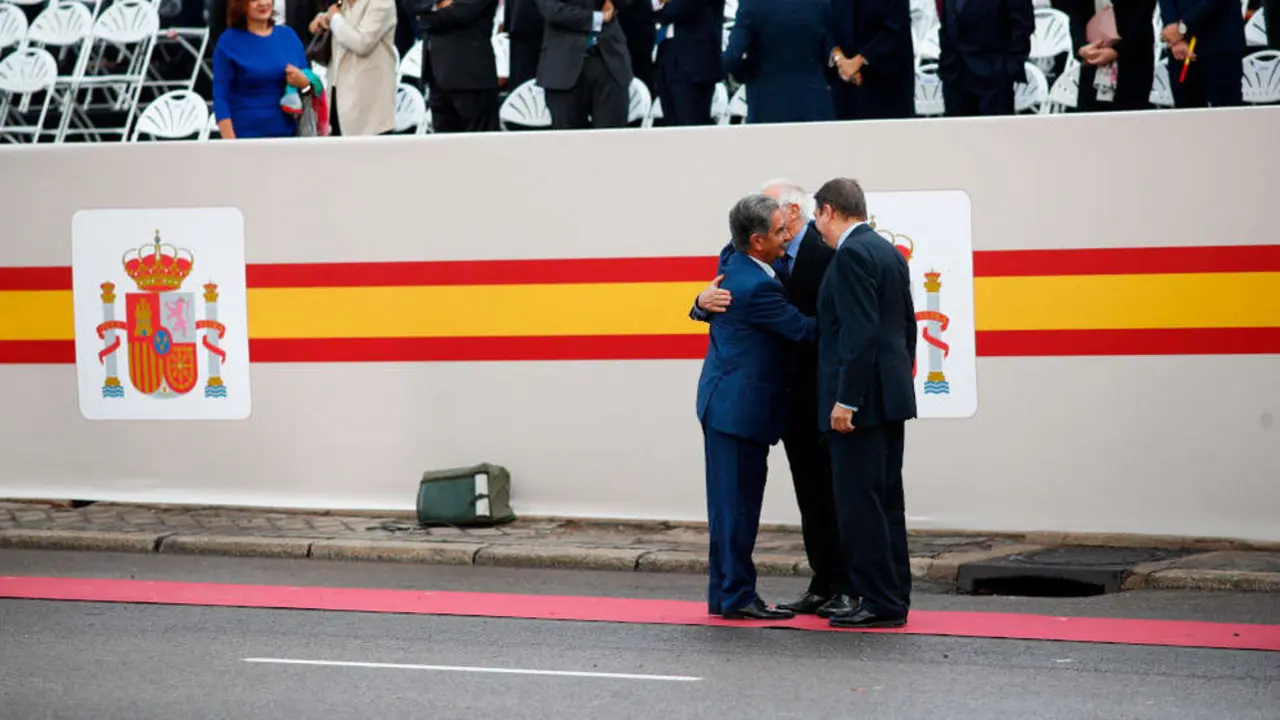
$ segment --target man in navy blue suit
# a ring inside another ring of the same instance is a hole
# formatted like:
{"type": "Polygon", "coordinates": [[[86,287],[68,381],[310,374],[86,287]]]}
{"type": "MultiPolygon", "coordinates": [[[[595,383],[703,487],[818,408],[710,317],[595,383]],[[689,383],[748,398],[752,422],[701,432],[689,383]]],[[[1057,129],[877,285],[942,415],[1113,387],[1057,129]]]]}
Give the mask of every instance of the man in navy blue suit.
{"type": "Polygon", "coordinates": [[[720,59],[724,10],[724,0],[653,0],[659,25],[657,63],[659,96],[663,113],[662,125],[675,126],[706,125],[713,124],[710,110],[715,86],[723,77],[720,59]]]}
{"type": "Polygon", "coordinates": [[[828,74],[838,119],[898,119],[914,117],[915,65],[909,0],[832,0],[831,7],[834,40],[837,46],[833,52],[834,71],[828,74]]]}
{"type": "MultiPolygon", "coordinates": [[[[1162,39],[1170,46],[1169,71],[1174,102],[1177,108],[1202,107],[1230,107],[1243,105],[1241,73],[1246,44],[1240,3],[1235,0],[1159,0],[1161,18],[1166,24],[1161,33],[1162,39]],[[1196,47],[1185,82],[1178,82],[1184,62],[1190,53],[1190,39],[1196,37],[1196,47]]],[[[1267,16],[1268,24],[1280,21],[1267,16]]]]}
{"type": "Polygon", "coordinates": [[[940,21],[939,36],[940,51],[939,74],[943,87],[945,109],[947,116],[977,116],[1010,115],[1015,112],[1014,85],[1026,81],[1025,65],[1030,53],[1030,39],[1034,29],[1034,13],[1032,0],[937,0],[940,21]]]}
{"type": "Polygon", "coordinates": [[[724,70],[746,85],[747,115],[747,124],[829,121],[836,119],[826,77],[834,45],[831,34],[829,0],[740,0],[734,26],[722,58],[724,70]]]}
{"type": "Polygon", "coordinates": [[[730,225],[734,254],[727,260],[724,287],[735,296],[731,306],[710,320],[710,340],[697,387],[696,413],[703,429],[710,542],[708,612],[730,619],[774,620],[792,617],[794,613],[767,605],[756,592],[756,572],[752,557],[759,524],[770,447],[780,440],[787,415],[787,384],[796,343],[814,342],[815,322],[791,305],[772,265],[784,255],[791,238],[777,200],[758,193],[741,199],[730,212],[730,225]]]}
{"type": "Polygon", "coordinates": [[[845,582],[861,600],[850,612],[832,616],[828,622],[834,627],[898,627],[906,624],[911,586],[902,476],[905,422],[917,416],[914,379],[917,330],[908,264],[900,252],[867,224],[866,199],[858,183],[850,179],[833,179],[815,193],[816,224],[826,243],[837,250],[819,291],[819,330],[818,425],[828,434],[839,537],[849,574],[845,582]]]}

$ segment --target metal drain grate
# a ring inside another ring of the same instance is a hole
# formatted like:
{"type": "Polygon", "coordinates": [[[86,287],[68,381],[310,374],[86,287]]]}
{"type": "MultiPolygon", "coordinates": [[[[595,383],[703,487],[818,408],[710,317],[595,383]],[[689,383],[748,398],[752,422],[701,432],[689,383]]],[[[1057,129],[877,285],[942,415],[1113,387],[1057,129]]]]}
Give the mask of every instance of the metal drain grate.
{"type": "Polygon", "coordinates": [[[956,587],[960,593],[1062,597],[1097,595],[1119,591],[1128,573],[1137,565],[1174,559],[1190,555],[1196,551],[1149,548],[1070,547],[1039,550],[964,564],[958,568],[956,587]]]}

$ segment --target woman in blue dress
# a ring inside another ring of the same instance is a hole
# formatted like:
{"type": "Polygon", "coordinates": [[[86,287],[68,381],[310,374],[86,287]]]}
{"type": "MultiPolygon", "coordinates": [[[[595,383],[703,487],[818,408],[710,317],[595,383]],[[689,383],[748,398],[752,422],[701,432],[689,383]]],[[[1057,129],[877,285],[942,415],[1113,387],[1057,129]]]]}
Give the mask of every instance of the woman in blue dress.
{"type": "Polygon", "coordinates": [[[296,120],[282,109],[281,100],[288,85],[301,89],[311,84],[303,69],[310,67],[305,50],[296,33],[288,26],[274,23],[274,0],[230,0],[227,5],[228,21],[227,29],[219,38],[213,56],[213,82],[214,112],[221,137],[225,139],[244,138],[288,137],[296,135],[296,120]]]}

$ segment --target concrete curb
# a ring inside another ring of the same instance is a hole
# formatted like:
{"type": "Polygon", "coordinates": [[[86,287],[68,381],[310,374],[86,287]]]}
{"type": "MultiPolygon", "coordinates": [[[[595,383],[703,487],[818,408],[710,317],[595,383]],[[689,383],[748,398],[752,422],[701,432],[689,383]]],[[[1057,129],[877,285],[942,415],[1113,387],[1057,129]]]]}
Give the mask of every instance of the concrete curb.
{"type": "Polygon", "coordinates": [[[456,565],[470,565],[475,564],[477,554],[485,545],[459,543],[356,540],[315,541],[311,546],[310,557],[314,559],[456,565]]]}
{"type": "Polygon", "coordinates": [[[157,551],[164,554],[186,554],[252,557],[303,558],[308,557],[313,540],[304,538],[267,538],[251,536],[230,536],[175,535],[164,538],[157,551]]]}
{"type": "Polygon", "coordinates": [[[635,571],[640,557],[649,551],[642,549],[596,548],[585,547],[560,546],[490,545],[480,549],[474,556],[474,564],[489,566],[600,570],[613,571],[635,571]]]}
{"type": "Polygon", "coordinates": [[[85,551],[154,553],[166,535],[161,534],[141,532],[124,532],[69,530],[13,529],[0,532],[0,548],[66,550],[85,551]]]}
{"type": "Polygon", "coordinates": [[[1123,589],[1185,590],[1280,593],[1280,573],[1208,569],[1198,569],[1192,570],[1175,568],[1142,575],[1133,575],[1124,585],[1123,589]]]}

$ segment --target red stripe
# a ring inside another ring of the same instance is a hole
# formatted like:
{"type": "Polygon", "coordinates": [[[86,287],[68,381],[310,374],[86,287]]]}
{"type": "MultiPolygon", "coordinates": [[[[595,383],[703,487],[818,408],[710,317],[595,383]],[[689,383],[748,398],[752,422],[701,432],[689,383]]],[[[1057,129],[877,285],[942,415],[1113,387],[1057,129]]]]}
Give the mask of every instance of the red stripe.
{"type": "MultiPolygon", "coordinates": [[[[252,362],[430,362],[481,361],[663,360],[700,359],[705,355],[707,339],[705,335],[620,335],[608,336],[475,337],[336,339],[251,339],[250,352],[252,362]]],[[[1280,328],[1199,328],[1185,329],[1061,330],[1037,331],[987,331],[977,333],[977,353],[979,357],[1042,356],[1187,355],[1280,354],[1280,328]]],[[[74,340],[28,341],[0,341],[0,364],[74,364],[74,340]]]]}
{"type": "Polygon", "coordinates": [[[253,362],[285,362],[474,361],[599,360],[638,360],[703,358],[708,341],[705,335],[618,335],[602,336],[472,337],[340,339],[298,340],[250,340],[250,355],[253,362]]]}
{"type": "Polygon", "coordinates": [[[6,267],[0,266],[0,291],[23,291],[68,290],[72,289],[72,271],[70,267],[6,267]]]}
{"type": "Polygon", "coordinates": [[[987,251],[974,253],[974,277],[1124,274],[1226,273],[1235,272],[1280,272],[1280,245],[1241,246],[1150,247],[1136,248],[987,251]]]}
{"type": "MultiPolygon", "coordinates": [[[[859,632],[834,629],[814,616],[802,616],[792,620],[770,623],[731,621],[707,614],[705,603],[683,601],[372,589],[331,588],[40,577],[0,577],[0,597],[48,600],[229,607],[306,609],[311,610],[699,626],[776,627],[815,631],[859,632]]],[[[1022,614],[930,611],[915,610],[905,629],[866,631],[901,634],[1272,651],[1280,650],[1280,625],[1048,616],[1022,614]]]]}
{"type": "MultiPolygon", "coordinates": [[[[708,280],[715,271],[716,258],[709,256],[677,257],[400,262],[259,264],[247,266],[247,285],[252,288],[476,285],[653,282],[694,282],[708,280]]],[[[984,251],[974,252],[975,277],[1233,272],[1280,272],[1280,245],[1245,246],[1148,247],[1144,248],[984,251]]],[[[0,267],[0,290],[70,290],[73,278],[69,267],[0,267]]]]}
{"type": "Polygon", "coordinates": [[[464,261],[250,265],[247,269],[248,287],[442,286],[473,285],[603,283],[710,281],[716,269],[716,257],[683,257],[464,261]]]}
{"type": "Polygon", "coordinates": [[[1135,356],[1186,355],[1280,354],[1280,327],[1260,328],[1119,329],[1101,330],[992,331],[978,332],[976,336],[976,355],[983,357],[1016,356],[1104,356],[1131,355],[1135,356]]]}

